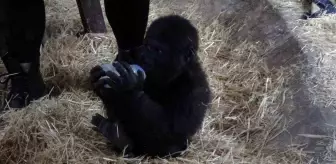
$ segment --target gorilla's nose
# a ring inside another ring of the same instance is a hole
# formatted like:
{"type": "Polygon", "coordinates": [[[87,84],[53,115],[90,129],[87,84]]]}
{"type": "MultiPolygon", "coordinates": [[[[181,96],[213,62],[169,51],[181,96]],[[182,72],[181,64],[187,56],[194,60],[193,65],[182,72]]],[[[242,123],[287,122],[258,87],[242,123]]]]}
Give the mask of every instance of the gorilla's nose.
{"type": "Polygon", "coordinates": [[[146,50],[145,50],[139,55],[139,64],[146,72],[151,69],[154,65],[154,56],[152,56],[151,52],[146,50]]]}

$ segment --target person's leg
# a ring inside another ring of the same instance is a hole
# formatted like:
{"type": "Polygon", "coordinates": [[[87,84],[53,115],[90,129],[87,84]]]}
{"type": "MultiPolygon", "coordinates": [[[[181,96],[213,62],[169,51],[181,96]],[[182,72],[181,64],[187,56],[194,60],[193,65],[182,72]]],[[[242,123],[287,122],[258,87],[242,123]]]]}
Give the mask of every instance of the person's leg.
{"type": "Polygon", "coordinates": [[[118,57],[117,55],[117,60],[124,60],[131,63],[133,59],[137,56],[139,49],[143,44],[143,40],[147,25],[149,9],[149,0],[105,0],[105,8],[107,17],[117,41],[119,52],[118,57]]]}
{"type": "MultiPolygon", "coordinates": [[[[39,70],[40,62],[40,48],[44,32],[45,24],[45,15],[44,0],[15,1],[9,0],[5,0],[4,25],[6,26],[1,30],[5,32],[5,39],[6,51],[1,57],[9,74],[16,74],[10,76],[11,84],[11,88],[7,98],[9,107],[16,108],[20,108],[24,107],[30,103],[30,101],[41,97],[44,93],[45,86],[39,70]]],[[[0,49],[5,49],[4,47],[0,47],[0,49]]]]}

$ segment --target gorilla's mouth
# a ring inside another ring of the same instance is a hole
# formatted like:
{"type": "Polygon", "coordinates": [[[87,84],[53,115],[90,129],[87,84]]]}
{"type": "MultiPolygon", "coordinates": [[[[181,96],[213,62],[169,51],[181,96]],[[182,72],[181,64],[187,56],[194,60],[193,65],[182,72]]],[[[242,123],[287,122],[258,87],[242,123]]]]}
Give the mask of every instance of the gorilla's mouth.
{"type": "Polygon", "coordinates": [[[143,68],[145,72],[150,72],[154,67],[154,63],[156,62],[155,59],[157,56],[154,55],[156,55],[155,52],[152,51],[146,47],[145,48],[140,57],[140,61],[139,59],[138,65],[142,67],[143,68]]]}

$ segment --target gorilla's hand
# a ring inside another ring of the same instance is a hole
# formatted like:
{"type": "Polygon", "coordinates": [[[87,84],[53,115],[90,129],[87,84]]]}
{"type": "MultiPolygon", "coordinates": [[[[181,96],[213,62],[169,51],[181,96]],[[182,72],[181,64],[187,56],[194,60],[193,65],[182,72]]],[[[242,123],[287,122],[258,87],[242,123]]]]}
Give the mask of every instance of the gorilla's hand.
{"type": "Polygon", "coordinates": [[[91,122],[94,126],[99,127],[101,124],[102,123],[107,120],[106,119],[106,118],[101,115],[97,113],[96,114],[95,116],[92,116],[91,122]]]}
{"type": "Polygon", "coordinates": [[[113,98],[113,95],[117,96],[123,93],[127,93],[129,91],[137,91],[142,90],[143,85],[145,76],[143,72],[139,71],[135,73],[132,69],[129,64],[122,62],[115,62],[112,64],[105,64],[100,66],[96,66],[90,71],[90,75],[91,83],[95,92],[99,97],[103,99],[108,97],[113,98]]]}
{"type": "Polygon", "coordinates": [[[139,70],[136,72],[134,72],[130,65],[124,62],[114,62],[113,65],[116,70],[119,74],[120,75],[116,85],[116,89],[121,92],[133,91],[142,90],[143,85],[145,77],[144,73],[143,72],[139,70]]]}
{"type": "Polygon", "coordinates": [[[103,65],[98,65],[91,69],[90,74],[90,78],[91,84],[95,93],[96,93],[104,102],[105,98],[109,97],[112,92],[115,92],[115,84],[119,80],[119,75],[117,71],[113,68],[112,64],[105,64],[103,65]]]}

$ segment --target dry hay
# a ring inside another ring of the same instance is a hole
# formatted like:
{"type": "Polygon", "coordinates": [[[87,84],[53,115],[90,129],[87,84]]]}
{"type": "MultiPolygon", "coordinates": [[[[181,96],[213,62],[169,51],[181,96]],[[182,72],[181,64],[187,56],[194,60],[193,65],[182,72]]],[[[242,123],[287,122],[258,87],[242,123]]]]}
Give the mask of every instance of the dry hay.
{"type": "Polygon", "coordinates": [[[335,116],[336,89],[335,91],[336,80],[335,82],[336,69],[335,65],[336,61],[336,19],[336,15],[326,15],[319,18],[304,20],[295,20],[294,17],[299,17],[302,12],[298,13],[294,16],[293,11],[299,11],[299,7],[300,3],[298,1],[286,0],[272,0],[273,3],[281,10],[283,15],[289,20],[288,23],[294,33],[303,45],[302,51],[306,53],[308,61],[306,67],[308,67],[311,71],[304,81],[305,85],[309,88],[309,93],[313,105],[321,111],[321,114],[325,120],[324,128],[330,131],[329,137],[331,140],[331,144],[327,146],[327,150],[324,155],[324,159],[335,161],[334,151],[336,151],[335,128],[336,121],[335,116]],[[288,11],[292,11],[291,13],[286,12],[288,11]]]}
{"type": "MultiPolygon", "coordinates": [[[[335,87],[336,83],[335,79],[336,69],[335,65],[336,59],[335,57],[336,53],[335,47],[336,47],[336,15],[326,15],[319,18],[311,19],[305,21],[301,20],[295,21],[292,20],[291,25],[293,28],[293,32],[297,34],[297,36],[304,46],[303,46],[302,50],[309,53],[309,65],[312,69],[312,73],[310,75],[306,80],[306,85],[310,86],[310,90],[312,97],[313,95],[314,104],[325,107],[330,107],[334,108],[335,104],[335,100],[336,92],[335,87]]],[[[286,6],[289,8],[295,9],[295,2],[290,5],[286,6]]],[[[286,4],[287,0],[282,0],[286,2],[280,4],[286,4]]]]}
{"type": "MultiPolygon", "coordinates": [[[[73,35],[80,30],[81,26],[79,17],[75,3],[69,0],[51,1],[46,1],[47,11],[48,37],[44,45],[42,59],[42,70],[46,81],[55,85],[55,90],[59,90],[60,94],[49,99],[45,98],[37,101],[21,111],[7,113],[1,117],[9,124],[1,131],[0,152],[0,163],[120,163],[129,162],[180,163],[302,163],[306,155],[299,150],[291,148],[284,152],[270,151],[268,143],[286,128],[282,123],[283,118],[278,109],[281,104],[287,90],[286,86],[293,75],[293,68],[287,68],[270,70],[267,66],[264,58],[259,52],[258,44],[249,42],[242,42],[233,49],[226,39],[230,33],[230,29],[222,27],[215,18],[211,24],[207,24],[201,21],[193,20],[200,32],[201,37],[199,54],[203,65],[208,75],[213,94],[213,100],[209,108],[209,112],[199,133],[195,136],[192,144],[182,157],[175,159],[158,159],[154,160],[140,159],[125,159],[116,156],[105,147],[105,138],[91,130],[89,121],[92,115],[97,112],[101,112],[103,108],[101,102],[89,89],[87,79],[90,68],[99,63],[113,61],[116,52],[115,41],[112,33],[101,35],[87,35],[78,39],[73,35]]],[[[171,12],[168,7],[162,8],[153,3],[149,19],[151,20],[171,12]]],[[[181,14],[191,19],[195,11],[193,7],[186,6],[187,10],[181,14]]]]}

